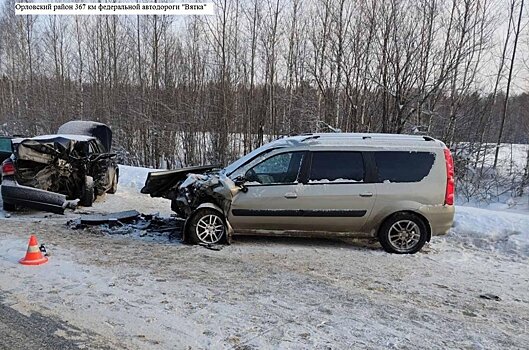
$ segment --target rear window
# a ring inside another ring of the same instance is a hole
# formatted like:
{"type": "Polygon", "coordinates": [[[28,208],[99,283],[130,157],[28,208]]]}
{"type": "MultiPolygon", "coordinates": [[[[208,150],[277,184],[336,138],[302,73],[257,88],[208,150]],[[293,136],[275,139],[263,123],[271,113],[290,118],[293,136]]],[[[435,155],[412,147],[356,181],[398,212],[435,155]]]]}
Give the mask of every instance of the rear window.
{"type": "Polygon", "coordinates": [[[375,152],[375,159],[378,170],[378,177],[380,182],[388,181],[391,182],[418,182],[425,178],[429,174],[435,159],[435,154],[428,152],[397,152],[385,151],[383,152],[375,152]]]}
{"type": "Polygon", "coordinates": [[[360,152],[343,152],[323,151],[321,152],[313,152],[312,157],[312,162],[309,179],[309,183],[328,182],[359,182],[364,180],[364,169],[363,158],[360,152]]]}

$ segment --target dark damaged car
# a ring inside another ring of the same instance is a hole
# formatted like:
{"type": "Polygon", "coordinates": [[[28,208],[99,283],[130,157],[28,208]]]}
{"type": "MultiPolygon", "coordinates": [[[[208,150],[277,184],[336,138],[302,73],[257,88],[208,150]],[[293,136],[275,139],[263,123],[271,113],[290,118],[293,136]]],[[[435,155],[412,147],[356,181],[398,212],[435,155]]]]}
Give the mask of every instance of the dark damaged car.
{"type": "Polygon", "coordinates": [[[73,121],[65,124],[60,127],[57,134],[51,135],[44,135],[31,138],[18,138],[12,140],[13,155],[2,163],[2,181],[1,192],[4,209],[10,211],[16,210],[19,206],[62,214],[66,208],[74,208],[78,205],[85,206],[91,206],[96,197],[105,193],[116,193],[119,173],[115,158],[115,154],[111,152],[112,133],[109,127],[101,123],[86,121],[73,121]]]}

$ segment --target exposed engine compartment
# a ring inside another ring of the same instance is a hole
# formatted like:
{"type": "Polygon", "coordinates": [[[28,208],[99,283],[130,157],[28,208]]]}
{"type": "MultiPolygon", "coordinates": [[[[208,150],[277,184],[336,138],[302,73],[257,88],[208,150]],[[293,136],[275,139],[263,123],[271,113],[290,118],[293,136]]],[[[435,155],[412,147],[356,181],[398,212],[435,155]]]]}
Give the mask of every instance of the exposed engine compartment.
{"type": "Polygon", "coordinates": [[[81,193],[88,167],[88,142],[79,140],[70,140],[65,138],[57,137],[52,139],[42,140],[27,139],[15,145],[16,166],[17,170],[15,177],[16,181],[22,185],[42,189],[48,191],[65,194],[68,199],[78,198],[81,193]]]}
{"type": "Polygon", "coordinates": [[[187,174],[186,180],[180,183],[176,192],[177,194],[172,203],[172,210],[187,217],[197,208],[203,203],[213,203],[222,209],[225,215],[228,213],[233,196],[237,193],[239,189],[230,178],[217,173],[201,174],[187,174]]]}
{"type": "Polygon", "coordinates": [[[213,203],[223,210],[226,215],[228,211],[233,197],[241,188],[234,183],[231,179],[218,171],[213,170],[216,166],[201,166],[169,171],[150,172],[145,185],[140,192],[149,194],[153,197],[164,197],[172,200],[172,210],[183,217],[187,217],[197,208],[203,203],[213,203]]]}

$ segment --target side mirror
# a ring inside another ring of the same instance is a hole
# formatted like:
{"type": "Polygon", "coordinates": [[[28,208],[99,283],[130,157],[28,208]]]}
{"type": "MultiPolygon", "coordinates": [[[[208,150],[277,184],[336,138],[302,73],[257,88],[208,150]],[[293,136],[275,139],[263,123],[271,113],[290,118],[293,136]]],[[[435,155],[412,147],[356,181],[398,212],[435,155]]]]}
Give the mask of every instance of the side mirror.
{"type": "Polygon", "coordinates": [[[240,186],[242,186],[247,180],[245,176],[243,175],[239,175],[241,176],[238,176],[233,180],[235,184],[235,185],[240,186]]]}
{"type": "Polygon", "coordinates": [[[238,176],[233,180],[236,186],[240,187],[241,191],[244,193],[248,192],[248,189],[244,184],[247,180],[245,176],[241,175],[239,176],[238,176]]]}

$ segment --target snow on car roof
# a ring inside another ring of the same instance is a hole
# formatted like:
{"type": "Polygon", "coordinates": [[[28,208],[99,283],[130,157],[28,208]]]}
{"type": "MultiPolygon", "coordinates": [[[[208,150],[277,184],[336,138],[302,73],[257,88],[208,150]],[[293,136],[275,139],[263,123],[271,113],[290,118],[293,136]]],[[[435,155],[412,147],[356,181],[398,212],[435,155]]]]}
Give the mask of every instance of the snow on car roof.
{"type": "Polygon", "coordinates": [[[55,139],[60,138],[76,141],[85,141],[83,142],[89,141],[95,139],[95,137],[83,135],[63,134],[52,134],[50,135],[40,135],[35,137],[29,138],[17,138],[12,140],[13,143],[16,144],[20,143],[25,140],[35,140],[40,141],[51,140],[55,139]]]}

